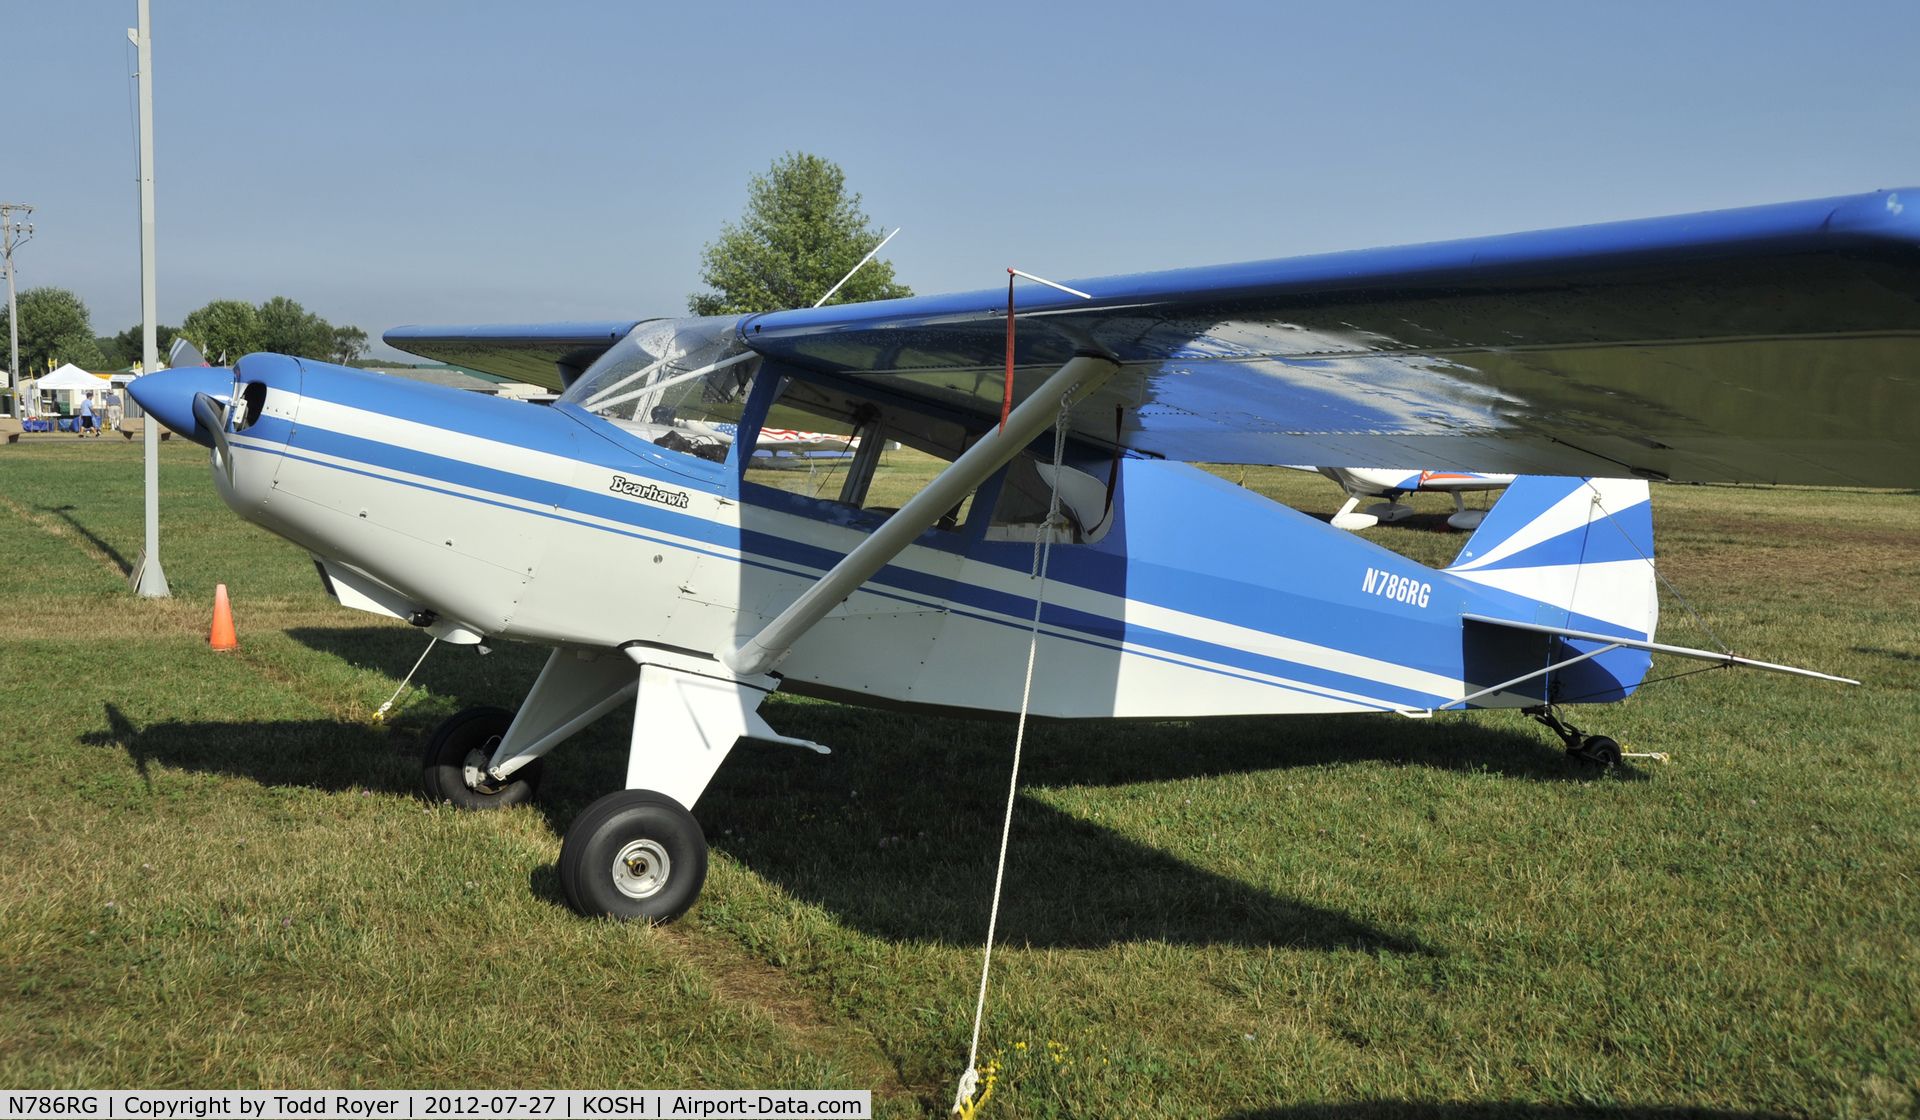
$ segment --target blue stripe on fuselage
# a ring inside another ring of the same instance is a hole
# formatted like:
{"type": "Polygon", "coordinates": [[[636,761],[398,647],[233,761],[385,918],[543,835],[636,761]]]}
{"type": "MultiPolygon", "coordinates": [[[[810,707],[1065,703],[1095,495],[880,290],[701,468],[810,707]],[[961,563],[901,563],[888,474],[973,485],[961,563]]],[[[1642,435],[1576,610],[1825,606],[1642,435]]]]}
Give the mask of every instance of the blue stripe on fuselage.
{"type": "MultiPolygon", "coordinates": [[[[1055,548],[1050,580],[1459,679],[1460,657],[1460,609],[1531,619],[1532,602],[1445,576],[1188,467],[1126,461],[1121,524],[1099,545],[1055,548]],[[1362,578],[1368,566],[1434,585],[1425,610],[1362,593],[1362,578]],[[1172,511],[1181,531],[1133,533],[1130,551],[1124,522],[1156,522],[1172,511]],[[1258,566],[1264,556],[1284,572],[1285,589],[1258,566]]],[[[507,499],[547,507],[525,511],[605,530],[571,512],[629,526],[631,535],[661,534],[742,551],[741,563],[809,578],[842,559],[843,552],[746,527],[734,539],[727,526],[671,509],[319,427],[304,422],[288,453],[305,450],[507,499]]],[[[347,370],[336,376],[306,378],[306,395],[628,473],[691,490],[706,489],[679,477],[663,478],[565,413],[347,370]]],[[[1105,646],[1125,642],[1346,692],[1419,705],[1424,693],[1097,614],[1049,604],[1043,624],[1105,646]]],[[[1030,617],[1033,599],[891,564],[871,581],[909,600],[999,622],[1030,617]]],[[[1033,558],[1031,545],[975,541],[968,559],[1009,570],[1025,571],[1033,558]]],[[[750,524],[761,510],[748,506],[742,514],[750,524]]]]}
{"type": "MultiPolygon", "coordinates": [[[[601,530],[617,532],[654,543],[668,543],[666,537],[699,540],[714,523],[662,507],[658,509],[614,497],[589,494],[553,483],[307,425],[301,433],[313,451],[368,466],[353,473],[601,530]],[[630,527],[624,530],[580,518],[584,512],[630,527]],[[415,478],[398,480],[379,471],[405,472],[415,478]],[[476,490],[500,500],[473,495],[465,490],[476,490]],[[579,509],[581,497],[594,509],[579,509]],[[527,509],[521,501],[547,507],[527,509]]],[[[1120,641],[1252,672],[1290,678],[1305,684],[1382,699],[1384,703],[1422,704],[1424,695],[1305,663],[1292,662],[1163,630],[1125,623],[1112,617],[1048,603],[1043,611],[1043,627],[1064,637],[1118,650],[1120,641]]],[[[1023,628],[1032,611],[1032,598],[890,565],[869,583],[869,591],[913,605],[936,607],[1013,628],[1023,628]]],[[[843,553],[764,532],[743,533],[741,564],[808,578],[839,560],[843,553]]],[[[1054,581],[1083,587],[1060,569],[1078,567],[1063,547],[1054,554],[1064,560],[1049,577],[1054,581]]],[[[323,468],[353,470],[291,449],[279,453],[323,468]]],[[[1006,559],[1031,556],[1030,546],[1014,544],[995,548],[1006,559]]],[[[723,550],[697,549],[717,559],[735,559],[723,550]]]]}

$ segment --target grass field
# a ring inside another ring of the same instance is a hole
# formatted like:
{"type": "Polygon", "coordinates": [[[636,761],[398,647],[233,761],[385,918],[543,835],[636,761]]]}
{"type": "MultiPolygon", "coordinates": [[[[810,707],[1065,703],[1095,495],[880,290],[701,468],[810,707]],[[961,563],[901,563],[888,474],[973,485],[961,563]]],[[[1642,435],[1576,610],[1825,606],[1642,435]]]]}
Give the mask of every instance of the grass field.
{"type": "MultiPolygon", "coordinates": [[[[141,543],[138,445],[31,440],[0,448],[0,746],[10,805],[0,850],[0,1083],[12,1086],[869,1087],[887,1116],[943,1115],[964,1059],[1012,728],[866,711],[775,696],[764,710],[776,728],[833,745],[833,756],[743,745],[698,807],[715,855],[705,897],[684,922],[660,930],[576,919],[561,902],[553,862],[573,814],[621,780],[629,720],[615,714],[550,758],[540,805],[482,816],[431,808],[418,797],[416,750],[437,720],[472,703],[518,704],[545,651],[437,649],[387,725],[368,721],[425,646],[419,631],[334,606],[302,553],[231,516],[215,499],[199,448],[162,448],[169,603],[132,600],[122,574],[141,543]],[[214,584],[229,585],[243,647],[217,656],[204,643],[214,584]]],[[[1673,760],[1598,774],[1568,765],[1547,733],[1513,713],[1044,726],[1034,732],[1019,806],[986,1045],[999,1072],[985,1117],[1909,1116],[1920,1099],[1920,807],[1914,751],[1920,719],[1920,495],[1660,486],[1654,497],[1665,571],[1737,651],[1865,679],[1860,688],[1717,670],[1653,686],[1623,705],[1578,710],[1577,722],[1673,760]]],[[[1425,497],[1421,518],[1368,535],[1429,563],[1447,560],[1462,538],[1434,532],[1446,499],[1425,497]]],[[[1316,476],[1254,469],[1244,482],[1324,515],[1344,496],[1316,476]]],[[[1678,603],[1666,602],[1662,637],[1710,646],[1678,603]]],[[[1656,676],[1694,668],[1659,658],[1656,676]]]]}

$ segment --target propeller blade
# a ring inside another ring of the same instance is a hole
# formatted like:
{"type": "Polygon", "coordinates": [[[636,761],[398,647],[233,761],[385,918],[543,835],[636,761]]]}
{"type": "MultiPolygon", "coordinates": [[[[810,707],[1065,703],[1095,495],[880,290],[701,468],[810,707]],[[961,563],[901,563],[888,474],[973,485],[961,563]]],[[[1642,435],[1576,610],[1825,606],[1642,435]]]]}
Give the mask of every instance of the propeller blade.
{"type": "Polygon", "coordinates": [[[210,433],[229,482],[232,483],[234,467],[231,450],[225,429],[227,412],[225,407],[205,393],[196,393],[193,399],[193,414],[197,425],[210,433]]]}

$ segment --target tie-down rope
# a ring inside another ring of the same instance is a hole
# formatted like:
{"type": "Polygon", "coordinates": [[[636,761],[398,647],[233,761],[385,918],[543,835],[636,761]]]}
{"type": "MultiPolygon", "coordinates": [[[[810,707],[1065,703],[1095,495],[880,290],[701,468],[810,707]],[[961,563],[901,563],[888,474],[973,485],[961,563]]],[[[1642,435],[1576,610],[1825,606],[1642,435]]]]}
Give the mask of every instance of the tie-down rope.
{"type": "Polygon", "coordinates": [[[1035,559],[1029,576],[1038,581],[1030,633],[1030,644],[999,851],[967,1069],[960,1079],[952,1111],[969,1120],[991,1094],[992,1082],[977,1100],[973,1099],[980,1080],[977,1061],[1008,848],[1037,654],[1037,645],[1051,546],[1061,515],[1060,484],[1069,411],[1077,384],[1063,394],[1054,430],[1053,469],[1048,515],[1035,544],[1035,559]]]}
{"type": "Polygon", "coordinates": [[[395,702],[437,643],[438,639],[436,635],[431,639],[428,647],[423,652],[412,668],[387,702],[383,703],[372,718],[372,722],[376,724],[382,722],[395,702]]]}

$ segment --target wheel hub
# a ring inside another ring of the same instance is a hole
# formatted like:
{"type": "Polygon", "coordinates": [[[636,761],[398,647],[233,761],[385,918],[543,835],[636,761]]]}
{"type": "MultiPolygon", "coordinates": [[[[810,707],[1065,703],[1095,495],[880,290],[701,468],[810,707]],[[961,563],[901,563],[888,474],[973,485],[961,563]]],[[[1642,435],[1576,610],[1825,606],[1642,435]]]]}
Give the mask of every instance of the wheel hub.
{"type": "Polygon", "coordinates": [[[629,898],[642,899],[652,896],[664,888],[671,873],[671,860],[663,846],[653,839],[637,839],[622,847],[612,862],[612,879],[616,889],[629,898]]]}
{"type": "Polygon", "coordinates": [[[488,772],[492,754],[492,748],[498,741],[496,737],[485,749],[474,749],[467,754],[463,764],[463,778],[467,787],[476,792],[490,795],[498,792],[503,783],[494,780],[488,772]]]}

